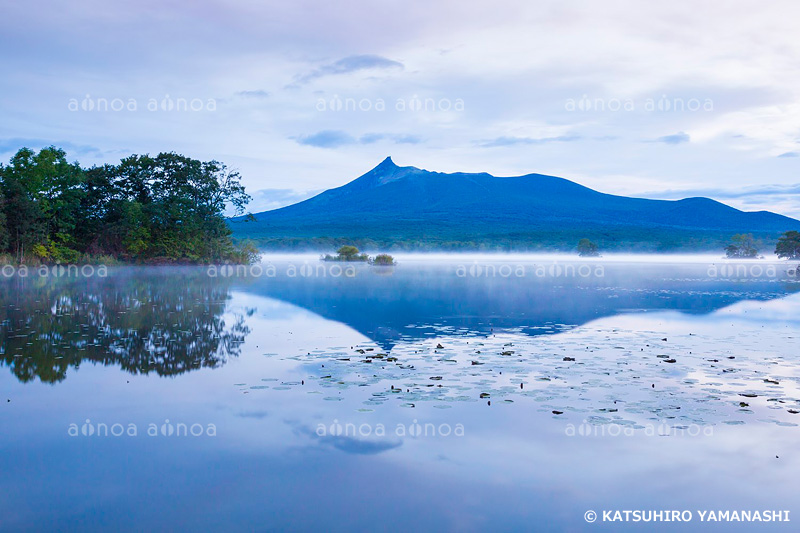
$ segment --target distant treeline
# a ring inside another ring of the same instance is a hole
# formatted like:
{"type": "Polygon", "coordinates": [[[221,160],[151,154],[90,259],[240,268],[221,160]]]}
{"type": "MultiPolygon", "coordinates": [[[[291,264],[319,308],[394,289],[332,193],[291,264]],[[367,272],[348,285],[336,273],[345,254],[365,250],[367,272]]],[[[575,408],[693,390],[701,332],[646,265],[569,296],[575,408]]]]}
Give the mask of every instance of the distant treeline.
{"type": "Polygon", "coordinates": [[[68,162],[64,150],[49,146],[37,153],[27,148],[20,149],[5,166],[0,163],[0,255],[5,255],[5,261],[74,263],[78,261],[111,259],[147,263],[170,263],[249,262],[254,255],[253,247],[235,245],[224,215],[226,206],[232,206],[240,215],[250,199],[241,183],[239,174],[216,161],[203,162],[173,153],[161,153],[154,157],[147,155],[131,155],[117,164],[83,168],[76,162],[68,162]]]}
{"type": "MultiPolygon", "coordinates": [[[[681,230],[669,231],[659,230],[623,229],[616,231],[602,231],[558,229],[520,233],[475,234],[472,240],[460,240],[457,235],[450,236],[443,232],[438,235],[423,235],[412,238],[398,238],[393,235],[374,235],[364,236],[365,231],[354,229],[348,232],[351,236],[338,237],[315,236],[292,236],[289,229],[277,228],[268,234],[260,228],[251,230],[250,223],[240,219],[231,223],[237,237],[249,239],[265,250],[308,251],[325,251],[335,250],[343,245],[356,245],[360,250],[375,251],[404,251],[408,252],[445,251],[526,252],[575,252],[578,241],[588,234],[602,251],[653,253],[702,252],[717,252],[730,242],[730,233],[721,231],[695,232],[681,230]]],[[[778,236],[759,234],[760,238],[767,243],[775,243],[778,236]]]]}

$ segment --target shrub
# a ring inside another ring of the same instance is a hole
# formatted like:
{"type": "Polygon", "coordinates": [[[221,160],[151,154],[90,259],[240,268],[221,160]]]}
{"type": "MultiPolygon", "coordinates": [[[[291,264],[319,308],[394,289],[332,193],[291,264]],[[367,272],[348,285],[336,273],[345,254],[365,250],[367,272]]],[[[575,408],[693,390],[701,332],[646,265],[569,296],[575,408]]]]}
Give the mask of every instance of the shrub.
{"type": "Polygon", "coordinates": [[[387,254],[379,254],[371,260],[371,264],[381,266],[393,266],[395,263],[394,259],[391,255],[387,254]]]}
{"type": "Polygon", "coordinates": [[[580,257],[595,257],[599,256],[598,248],[596,244],[586,238],[581,238],[577,246],[577,250],[580,257]]]}

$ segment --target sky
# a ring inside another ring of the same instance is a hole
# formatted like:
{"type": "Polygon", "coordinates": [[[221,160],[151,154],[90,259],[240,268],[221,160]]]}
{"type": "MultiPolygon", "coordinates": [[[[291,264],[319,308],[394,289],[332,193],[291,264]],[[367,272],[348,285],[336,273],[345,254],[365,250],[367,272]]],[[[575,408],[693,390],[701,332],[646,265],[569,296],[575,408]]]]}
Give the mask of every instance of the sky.
{"type": "Polygon", "coordinates": [[[130,154],[175,151],[202,160],[218,160],[239,171],[252,198],[252,213],[284,206],[352,180],[391,156],[396,164],[444,172],[487,172],[500,176],[540,173],[564,177],[604,192],[661,199],[708,196],[745,210],[769,210],[800,218],[800,3],[791,0],[710,2],[560,1],[309,1],[205,0],[165,1],[35,0],[0,4],[0,160],[7,161],[19,147],[60,146],[85,166],[117,161],[130,154]]]}

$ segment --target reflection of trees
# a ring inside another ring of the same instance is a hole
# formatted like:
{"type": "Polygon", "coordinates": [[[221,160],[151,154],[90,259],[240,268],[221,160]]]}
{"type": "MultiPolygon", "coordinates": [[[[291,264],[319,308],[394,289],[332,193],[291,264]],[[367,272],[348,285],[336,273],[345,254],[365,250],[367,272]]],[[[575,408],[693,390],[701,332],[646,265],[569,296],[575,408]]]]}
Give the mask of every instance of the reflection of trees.
{"type": "Polygon", "coordinates": [[[203,367],[215,367],[238,355],[242,343],[249,331],[242,316],[234,316],[232,325],[227,323],[224,315],[229,294],[226,282],[209,278],[200,270],[138,270],[133,274],[115,273],[106,278],[74,279],[32,277],[0,280],[0,359],[24,383],[38,378],[44,382],[57,382],[65,379],[69,366],[78,368],[83,361],[117,366],[133,374],[154,372],[162,376],[175,375],[203,367]]]}

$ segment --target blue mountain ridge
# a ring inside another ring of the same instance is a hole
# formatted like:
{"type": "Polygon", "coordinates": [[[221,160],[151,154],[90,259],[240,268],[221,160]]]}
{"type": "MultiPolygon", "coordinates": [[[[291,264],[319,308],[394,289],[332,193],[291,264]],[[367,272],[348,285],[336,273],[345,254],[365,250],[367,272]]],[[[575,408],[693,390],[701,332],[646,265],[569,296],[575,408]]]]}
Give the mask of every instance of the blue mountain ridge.
{"type": "Polygon", "coordinates": [[[707,198],[698,197],[674,201],[624,197],[602,193],[562,178],[538,174],[510,177],[496,177],[486,173],[438,173],[409,166],[400,168],[388,156],[383,162],[362,176],[340,187],[328,190],[297,204],[256,214],[255,221],[245,222],[244,216],[231,221],[236,236],[250,238],[265,247],[309,247],[350,242],[394,248],[478,248],[561,249],[574,248],[578,238],[589,237],[610,248],[662,250],[677,249],[718,249],[735,233],[752,233],[767,243],[773,243],[785,230],[800,229],[800,221],[767,211],[745,212],[707,198]]]}

